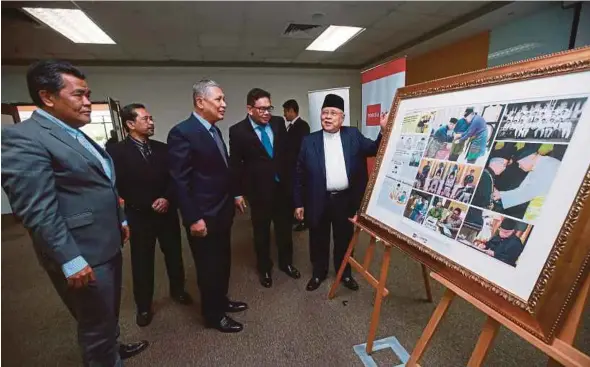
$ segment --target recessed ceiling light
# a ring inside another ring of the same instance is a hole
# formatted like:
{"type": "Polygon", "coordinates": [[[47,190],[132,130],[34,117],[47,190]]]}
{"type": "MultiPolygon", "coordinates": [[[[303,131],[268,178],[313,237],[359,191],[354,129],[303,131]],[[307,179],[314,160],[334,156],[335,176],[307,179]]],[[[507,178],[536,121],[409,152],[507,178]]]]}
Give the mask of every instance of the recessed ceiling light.
{"type": "Polygon", "coordinates": [[[345,43],[365,30],[365,28],[342,26],[337,26],[331,25],[310,44],[306,49],[312,51],[333,51],[337,49],[345,43]]]}
{"type": "Polygon", "coordinates": [[[37,8],[23,8],[23,10],[63,35],[75,43],[98,44],[115,44],[115,42],[82,11],[78,9],[37,8]]]}

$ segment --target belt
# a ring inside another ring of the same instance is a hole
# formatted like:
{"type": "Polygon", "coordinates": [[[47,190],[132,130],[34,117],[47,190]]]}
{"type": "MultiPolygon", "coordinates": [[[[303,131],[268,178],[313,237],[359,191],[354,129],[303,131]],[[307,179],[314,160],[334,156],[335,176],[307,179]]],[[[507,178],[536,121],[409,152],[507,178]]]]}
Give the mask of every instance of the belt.
{"type": "Polygon", "coordinates": [[[327,191],[327,192],[329,196],[335,196],[347,193],[349,192],[349,189],[344,189],[346,190],[332,191],[327,191]]]}

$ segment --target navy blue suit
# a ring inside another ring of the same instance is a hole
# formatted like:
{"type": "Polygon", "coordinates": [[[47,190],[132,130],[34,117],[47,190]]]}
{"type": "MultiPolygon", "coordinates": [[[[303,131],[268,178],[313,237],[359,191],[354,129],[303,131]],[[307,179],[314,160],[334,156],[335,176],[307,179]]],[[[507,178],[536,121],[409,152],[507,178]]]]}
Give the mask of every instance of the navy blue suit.
{"type": "MultiPolygon", "coordinates": [[[[294,203],[296,208],[304,207],[305,220],[310,228],[310,255],[314,270],[314,277],[325,278],[328,271],[330,232],[330,227],[333,227],[334,247],[334,266],[336,271],[340,266],[352,235],[353,228],[348,219],[354,216],[358,210],[367,185],[368,177],[366,159],[376,155],[381,139],[381,135],[374,141],[363,136],[357,128],[342,126],[340,130],[340,134],[349,186],[347,190],[336,193],[327,193],[326,182],[326,173],[323,131],[317,131],[305,137],[300,150],[296,168],[294,187],[294,203]]],[[[350,269],[348,265],[344,276],[350,276],[350,269]]]]}
{"type": "MultiPolygon", "coordinates": [[[[231,187],[231,178],[226,147],[223,142],[223,154],[219,149],[211,133],[196,116],[192,114],[188,119],[179,123],[168,134],[168,149],[170,173],[175,186],[179,206],[196,266],[203,316],[212,323],[224,316],[228,301],[227,296],[231,263],[230,236],[234,213],[233,199],[230,193],[231,187]],[[190,233],[190,226],[203,218],[207,227],[207,237],[193,237],[190,233]]],[[[218,127],[212,127],[221,139],[221,134],[218,127]]]]}

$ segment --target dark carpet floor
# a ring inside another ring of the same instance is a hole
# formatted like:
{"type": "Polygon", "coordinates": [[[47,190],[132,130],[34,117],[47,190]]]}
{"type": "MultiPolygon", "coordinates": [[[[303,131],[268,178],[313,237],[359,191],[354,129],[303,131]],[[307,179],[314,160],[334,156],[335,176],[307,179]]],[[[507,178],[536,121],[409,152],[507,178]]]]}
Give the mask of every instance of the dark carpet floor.
{"type": "MultiPolygon", "coordinates": [[[[262,288],[258,283],[254,267],[251,226],[247,217],[237,217],[233,228],[231,294],[232,299],[249,302],[250,309],[234,318],[245,324],[245,330],[239,334],[229,335],[202,328],[200,317],[194,264],[185,239],[183,244],[187,283],[187,289],[198,302],[193,306],[176,305],[168,297],[166,274],[159,250],[156,268],[155,316],[151,325],[140,329],[135,323],[128,248],[124,252],[124,280],[120,319],[122,341],[149,340],[151,344],[148,350],[125,363],[129,366],[363,366],[352,347],[366,341],[374,293],[357,275],[361,288],[356,294],[342,287],[334,300],[327,300],[327,292],[334,275],[315,292],[304,291],[311,270],[308,258],[307,232],[295,233],[295,262],[304,276],[296,282],[277,270],[272,289],[262,288]]],[[[1,270],[2,284],[2,348],[1,361],[3,366],[75,366],[81,364],[76,342],[75,324],[53,289],[46,275],[38,264],[28,237],[22,228],[5,219],[2,224],[1,270]]],[[[418,339],[442,293],[442,287],[432,281],[435,304],[425,302],[420,265],[395,250],[393,256],[388,284],[391,293],[383,304],[378,339],[394,335],[409,353],[418,339]]],[[[450,308],[422,361],[422,366],[461,366],[466,364],[485,320],[482,313],[458,298],[450,308]]],[[[502,329],[487,360],[486,366],[544,366],[548,360],[543,354],[506,329],[502,329]]],[[[587,306],[576,344],[583,352],[590,353],[590,307],[587,306]]],[[[374,352],[373,357],[378,366],[395,366],[401,362],[392,349],[374,352]]],[[[363,237],[363,243],[356,255],[362,255],[367,239],[363,237]]]]}

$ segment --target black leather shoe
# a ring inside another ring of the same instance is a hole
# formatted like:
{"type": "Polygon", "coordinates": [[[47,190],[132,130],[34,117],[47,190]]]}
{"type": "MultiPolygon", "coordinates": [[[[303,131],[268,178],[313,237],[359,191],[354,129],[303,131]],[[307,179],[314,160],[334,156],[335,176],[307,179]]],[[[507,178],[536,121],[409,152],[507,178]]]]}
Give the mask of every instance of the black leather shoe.
{"type": "Polygon", "coordinates": [[[152,315],[153,316],[151,312],[138,312],[136,316],[136,322],[138,326],[143,327],[147,326],[151,323],[152,319],[152,315]]]}
{"type": "Polygon", "coordinates": [[[356,291],[359,289],[359,286],[357,282],[351,277],[344,277],[343,279],[342,277],[342,282],[345,287],[351,290],[356,291]]]}
{"type": "Polygon", "coordinates": [[[181,293],[177,293],[171,294],[171,298],[176,302],[180,304],[186,305],[190,305],[193,304],[193,300],[191,296],[187,292],[183,291],[181,293]]]}
{"type": "Polygon", "coordinates": [[[248,305],[246,303],[237,301],[229,301],[226,310],[226,312],[233,313],[240,312],[244,311],[248,309],[248,305]]]}
{"type": "Polygon", "coordinates": [[[261,273],[259,276],[260,284],[266,288],[270,288],[272,285],[272,280],[270,272],[264,272],[266,273],[261,273]]]}
{"type": "Polygon", "coordinates": [[[240,323],[234,320],[228,316],[223,316],[219,321],[215,322],[207,322],[206,325],[207,328],[213,328],[225,333],[234,333],[239,332],[243,330],[243,325],[240,323]]]}
{"type": "Polygon", "coordinates": [[[138,342],[126,344],[119,344],[119,350],[120,358],[123,360],[130,358],[138,354],[147,348],[150,342],[143,340],[138,342]]]}
{"type": "Polygon", "coordinates": [[[316,277],[312,277],[308,283],[306,287],[306,290],[309,291],[313,291],[317,289],[320,286],[324,279],[323,279],[316,277]]]}
{"type": "Polygon", "coordinates": [[[292,265],[288,265],[284,268],[281,268],[281,270],[287,274],[289,276],[294,279],[299,279],[301,276],[300,272],[293,266],[292,265]]]}

